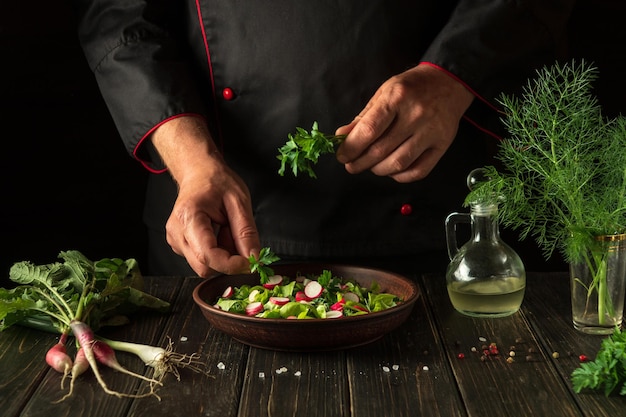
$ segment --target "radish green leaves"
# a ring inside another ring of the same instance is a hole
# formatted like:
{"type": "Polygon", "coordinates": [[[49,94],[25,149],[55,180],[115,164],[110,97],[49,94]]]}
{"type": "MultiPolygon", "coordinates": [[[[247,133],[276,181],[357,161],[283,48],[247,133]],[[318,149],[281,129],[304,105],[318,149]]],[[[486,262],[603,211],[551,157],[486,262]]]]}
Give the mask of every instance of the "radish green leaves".
{"type": "Polygon", "coordinates": [[[10,279],[18,284],[15,288],[9,289],[0,288],[0,332],[14,324],[28,325],[34,320],[42,325],[33,327],[47,328],[50,332],[67,332],[70,321],[77,318],[87,321],[94,330],[105,324],[113,323],[112,319],[130,313],[139,308],[149,308],[164,312],[170,308],[168,303],[142,291],[143,279],[135,259],[104,258],[96,262],[91,261],[78,251],[61,251],[59,257],[63,261],[42,265],[35,265],[27,261],[15,263],[10,270],[10,279]]]}

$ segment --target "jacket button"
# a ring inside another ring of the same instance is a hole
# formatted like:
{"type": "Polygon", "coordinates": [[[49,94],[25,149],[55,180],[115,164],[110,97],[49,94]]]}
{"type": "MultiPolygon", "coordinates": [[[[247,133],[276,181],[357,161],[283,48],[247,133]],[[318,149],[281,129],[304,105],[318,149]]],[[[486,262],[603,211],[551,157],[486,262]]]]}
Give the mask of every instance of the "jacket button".
{"type": "Polygon", "coordinates": [[[400,209],[400,213],[404,216],[407,216],[411,214],[412,212],[412,206],[409,204],[403,204],[400,209]]]}
{"type": "Polygon", "coordinates": [[[234,99],[235,95],[234,91],[231,88],[227,87],[222,90],[222,95],[225,100],[229,101],[233,99],[234,99]]]}

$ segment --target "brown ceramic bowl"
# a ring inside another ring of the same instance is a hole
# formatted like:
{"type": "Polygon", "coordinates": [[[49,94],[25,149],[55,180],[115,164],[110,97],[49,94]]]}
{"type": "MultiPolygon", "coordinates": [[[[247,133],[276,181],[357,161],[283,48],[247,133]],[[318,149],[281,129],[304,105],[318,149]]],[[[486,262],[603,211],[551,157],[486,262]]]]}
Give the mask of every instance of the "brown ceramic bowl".
{"type": "Polygon", "coordinates": [[[325,264],[291,264],[271,266],[275,273],[293,278],[298,274],[319,274],[325,269],[329,270],[336,276],[354,280],[363,287],[369,287],[374,280],[380,285],[381,291],[394,294],[404,300],[396,306],[386,310],[365,315],[345,317],[334,319],[310,319],[294,320],[259,318],[223,311],[212,306],[228,286],[238,287],[245,284],[256,285],[259,281],[258,275],[221,275],[205,280],[194,289],[193,299],[211,325],[242,343],[259,348],[287,351],[324,351],[345,349],[362,345],[375,341],[401,324],[407,319],[419,295],[419,290],[414,282],[400,275],[383,270],[353,266],[325,264]]]}

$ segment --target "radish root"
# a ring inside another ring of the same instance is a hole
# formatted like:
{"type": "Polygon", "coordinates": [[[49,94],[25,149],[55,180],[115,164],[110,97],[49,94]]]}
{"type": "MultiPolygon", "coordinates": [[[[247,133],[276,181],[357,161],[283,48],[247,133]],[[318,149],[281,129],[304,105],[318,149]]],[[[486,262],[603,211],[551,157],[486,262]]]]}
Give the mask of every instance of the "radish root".
{"type": "Polygon", "coordinates": [[[169,339],[168,344],[162,357],[154,363],[149,364],[154,368],[154,377],[162,380],[166,373],[172,373],[177,380],[180,381],[180,375],[179,368],[185,368],[197,373],[208,374],[203,370],[207,365],[200,360],[200,356],[198,353],[188,354],[183,354],[173,351],[173,342],[169,339]]]}

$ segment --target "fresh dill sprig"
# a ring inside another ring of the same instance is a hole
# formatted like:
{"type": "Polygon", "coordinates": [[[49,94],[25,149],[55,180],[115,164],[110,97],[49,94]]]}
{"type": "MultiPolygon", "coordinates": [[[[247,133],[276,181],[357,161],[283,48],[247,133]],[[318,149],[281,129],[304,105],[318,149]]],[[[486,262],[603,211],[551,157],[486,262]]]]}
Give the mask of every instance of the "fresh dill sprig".
{"type": "Polygon", "coordinates": [[[593,83],[597,78],[597,69],[584,61],[578,64],[574,61],[562,65],[556,64],[538,71],[535,79],[529,80],[520,98],[502,95],[500,101],[504,109],[503,123],[508,132],[507,138],[501,142],[497,156],[504,168],[499,172],[494,166],[486,167],[486,175],[490,180],[482,183],[467,196],[466,203],[495,196],[500,196],[499,218],[503,225],[519,231],[521,240],[532,235],[548,259],[556,248],[561,251],[566,261],[576,263],[593,244],[595,236],[623,233],[626,229],[626,119],[621,116],[612,120],[606,119],[596,98],[592,93],[593,83]]]}

